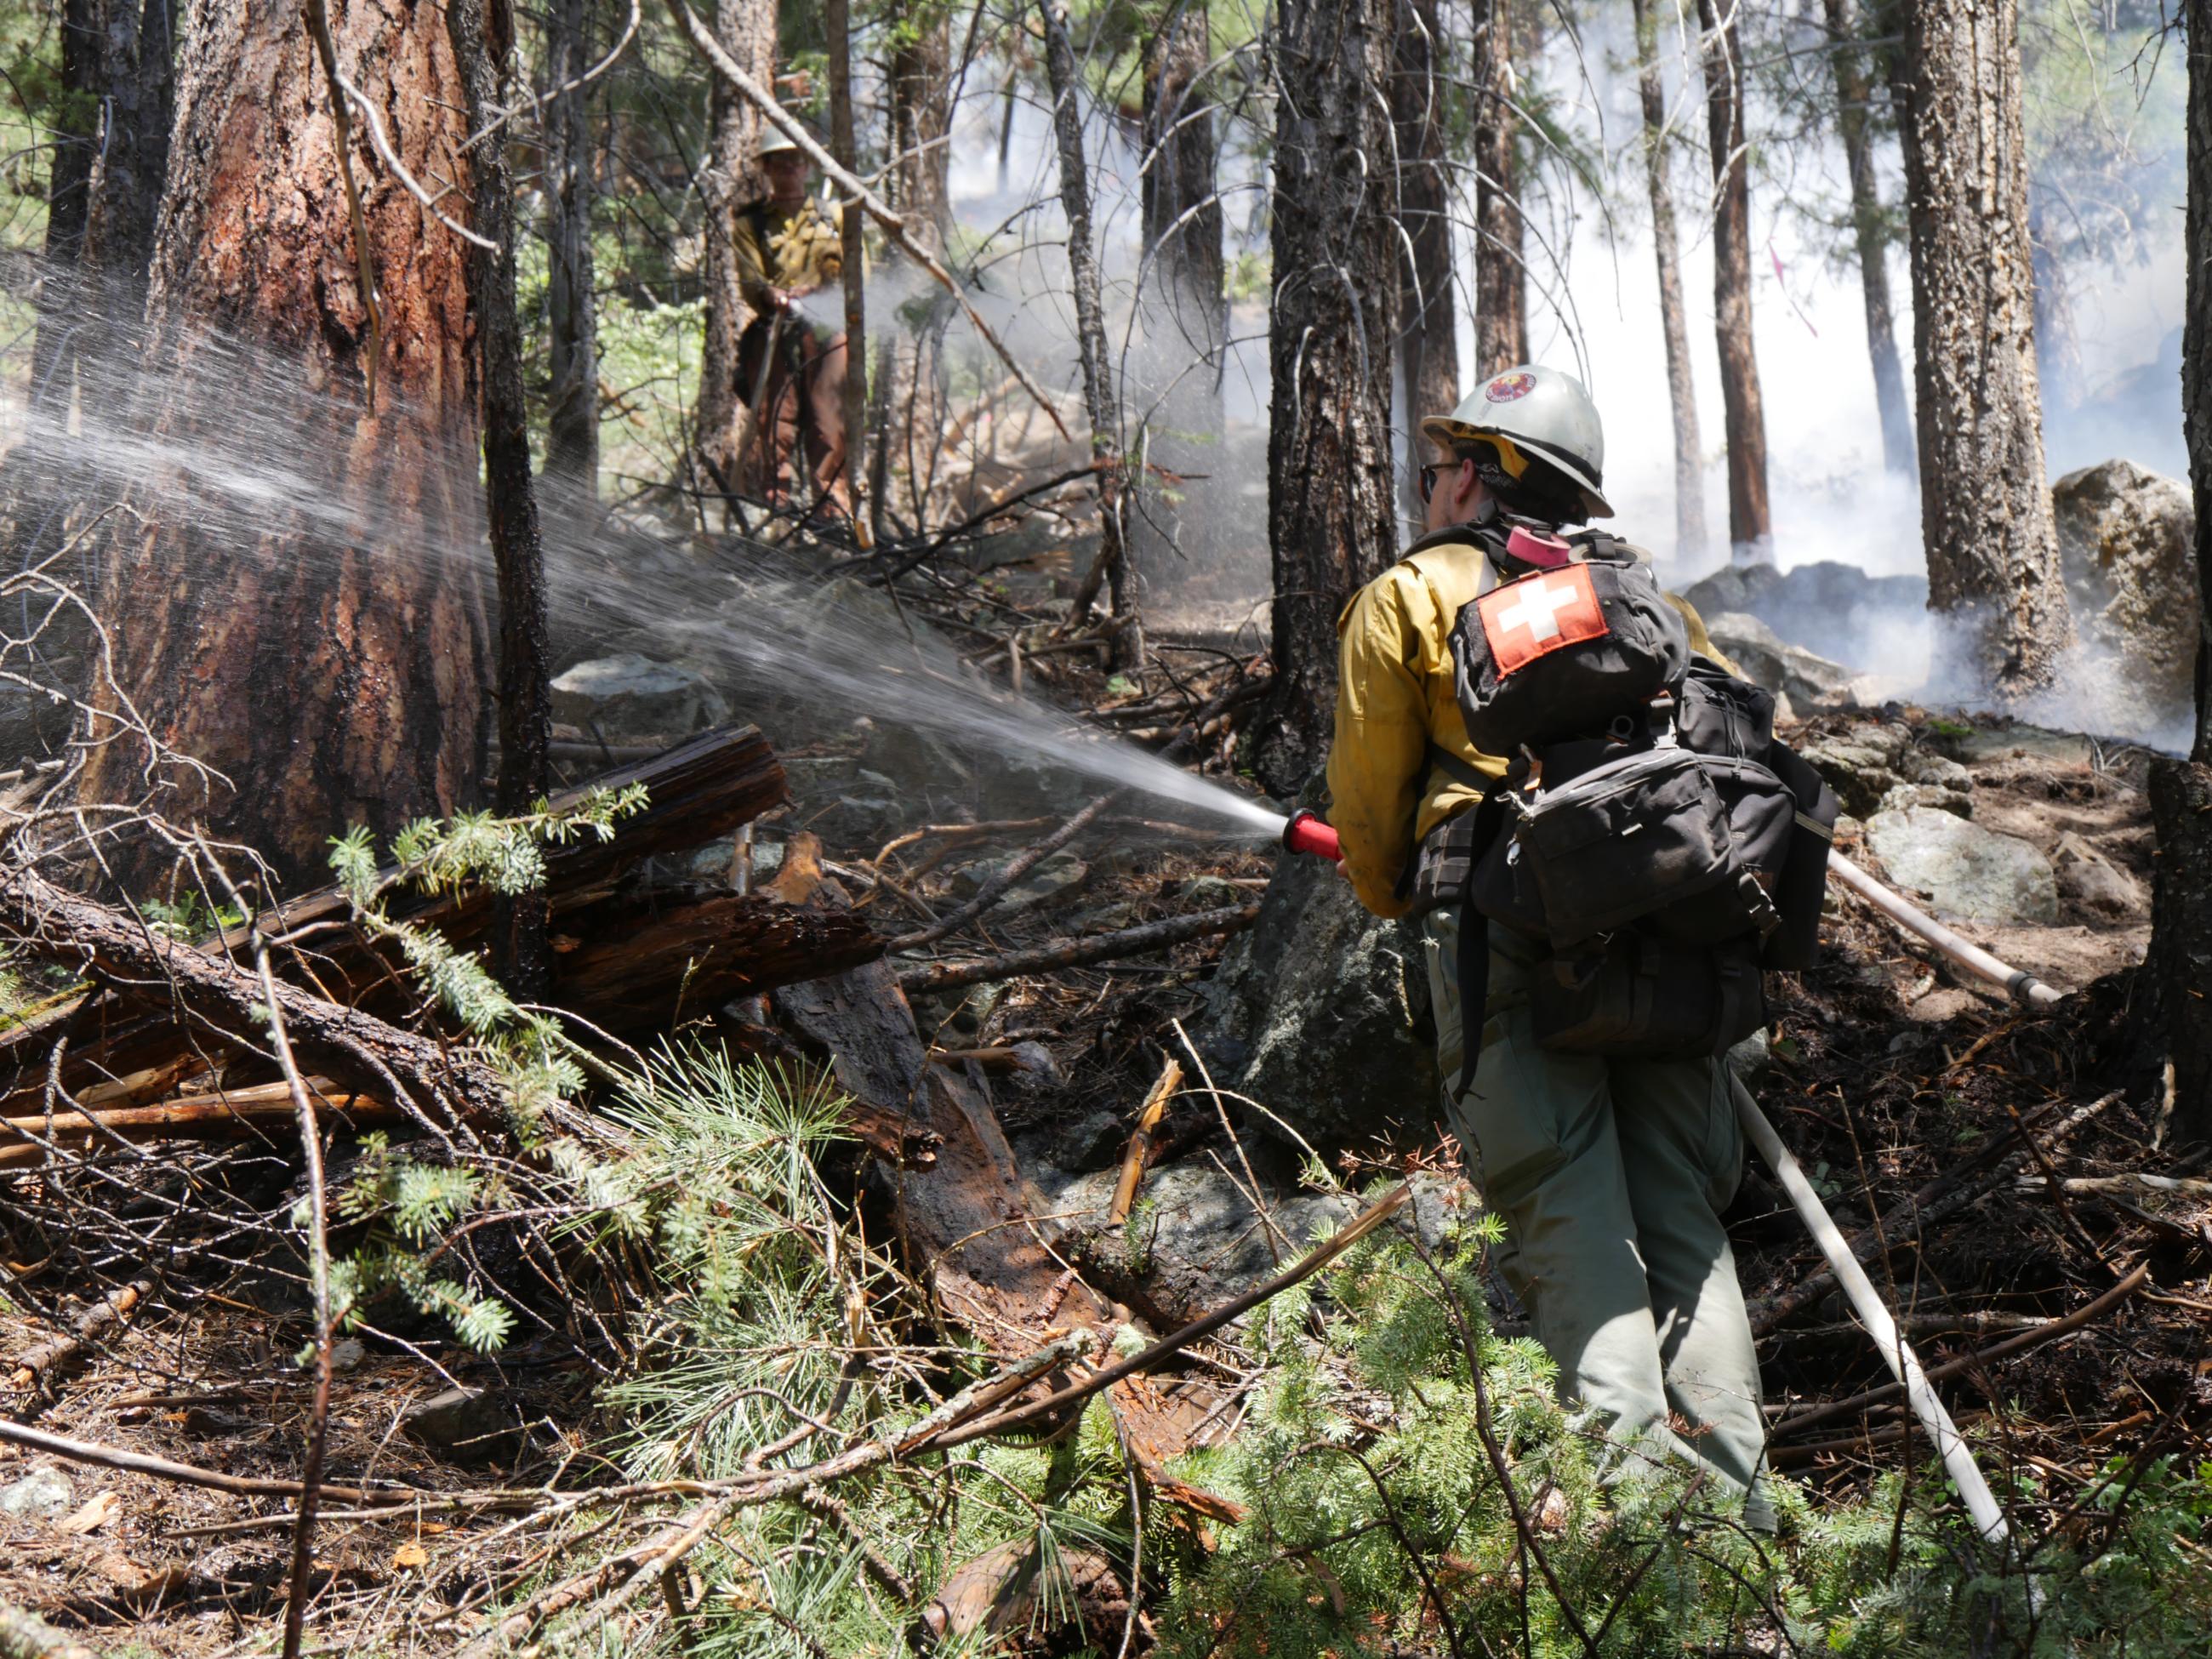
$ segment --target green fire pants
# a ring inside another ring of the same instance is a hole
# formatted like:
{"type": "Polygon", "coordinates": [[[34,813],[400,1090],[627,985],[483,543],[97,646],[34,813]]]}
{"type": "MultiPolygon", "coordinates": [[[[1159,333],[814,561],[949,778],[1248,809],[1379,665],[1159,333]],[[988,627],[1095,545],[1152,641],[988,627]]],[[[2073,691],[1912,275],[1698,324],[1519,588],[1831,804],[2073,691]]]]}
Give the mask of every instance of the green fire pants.
{"type": "Polygon", "coordinates": [[[1741,1180],[1743,1143],[1720,1062],[1630,1060],[1547,1051],[1534,1044],[1526,1004],[1531,946],[1493,927],[1488,995],[1470,1081],[1459,1075],[1468,1057],[1457,976],[1458,915],[1439,909],[1424,923],[1447,1115],[1488,1208],[1504,1217],[1509,1233],[1500,1267],[1532,1314],[1534,1334],[1558,1364],[1562,1397],[1596,1409],[1609,1420],[1617,1480],[1658,1458],[1679,1458],[1709,1472],[1725,1490],[1745,1494],[1746,1524],[1771,1530],[1773,1513],[1758,1480],[1765,1445],[1758,1362],[1728,1237],[1718,1217],[1741,1180]]]}

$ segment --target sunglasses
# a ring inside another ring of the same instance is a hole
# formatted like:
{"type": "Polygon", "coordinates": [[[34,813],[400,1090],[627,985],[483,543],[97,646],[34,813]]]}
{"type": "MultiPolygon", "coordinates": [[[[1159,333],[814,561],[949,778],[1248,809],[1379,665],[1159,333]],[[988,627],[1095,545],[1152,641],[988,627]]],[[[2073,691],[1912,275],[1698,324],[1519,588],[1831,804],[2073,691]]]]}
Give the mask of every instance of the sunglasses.
{"type": "Polygon", "coordinates": [[[1417,479],[1419,499],[1424,505],[1430,503],[1437,478],[1444,472],[1457,471],[1460,466],[1466,464],[1464,459],[1456,459],[1447,464],[1425,464],[1419,469],[1417,479]]]}

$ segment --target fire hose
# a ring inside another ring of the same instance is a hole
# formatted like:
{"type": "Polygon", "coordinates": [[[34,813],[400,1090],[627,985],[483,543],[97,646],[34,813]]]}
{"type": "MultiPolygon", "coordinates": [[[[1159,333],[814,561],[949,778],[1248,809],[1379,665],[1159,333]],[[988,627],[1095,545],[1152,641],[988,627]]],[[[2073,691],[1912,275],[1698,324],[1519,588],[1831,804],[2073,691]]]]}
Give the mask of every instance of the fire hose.
{"type": "MultiPolygon", "coordinates": [[[[1801,1166],[1747,1088],[1730,1069],[1729,1079],[1737,1115],[1748,1139],[1774,1171],[1930,1438],[1984,1539],[2000,1545],[2009,1536],[2003,1513],[1959,1430],[1879,1294],[1801,1166]]],[[[2005,988],[2021,1001],[2056,1002],[2059,994],[2031,975],[2011,969],[1900,899],[1849,860],[1832,852],[1829,868],[1846,885],[1971,971],[2005,988]]],[[[1341,848],[1335,830],[1309,810],[1292,815],[1282,836],[1287,849],[1340,861],[1341,848]]]]}

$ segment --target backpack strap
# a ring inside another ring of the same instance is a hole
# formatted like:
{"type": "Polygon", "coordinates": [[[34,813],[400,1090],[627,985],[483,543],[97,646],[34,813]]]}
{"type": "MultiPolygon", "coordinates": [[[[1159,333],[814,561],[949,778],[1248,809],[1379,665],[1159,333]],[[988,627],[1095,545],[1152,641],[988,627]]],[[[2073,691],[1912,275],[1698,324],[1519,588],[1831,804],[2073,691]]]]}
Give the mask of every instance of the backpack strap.
{"type": "Polygon", "coordinates": [[[1462,1061],[1460,1077],[1451,1084],[1455,1097],[1471,1085],[1482,1048],[1481,1033],[1486,1024],[1489,977],[1488,919],[1472,904],[1473,872],[1504,827],[1508,793],[1514,780],[1510,771],[1505,776],[1484,780],[1484,793],[1474,812],[1473,844],[1469,857],[1469,877],[1462,892],[1457,945],[1457,978],[1460,995],[1462,1038],[1462,1061]]]}

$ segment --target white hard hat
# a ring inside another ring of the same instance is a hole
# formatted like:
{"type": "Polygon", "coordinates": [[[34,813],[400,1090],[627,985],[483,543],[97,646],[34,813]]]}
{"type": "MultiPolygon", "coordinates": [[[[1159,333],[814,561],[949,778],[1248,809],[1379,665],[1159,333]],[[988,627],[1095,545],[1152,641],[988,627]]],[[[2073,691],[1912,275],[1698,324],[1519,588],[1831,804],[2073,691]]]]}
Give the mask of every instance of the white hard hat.
{"type": "Polygon", "coordinates": [[[1481,440],[1496,445],[1506,471],[1517,479],[1528,458],[1540,459],[1578,487],[1589,518],[1610,517],[1613,510],[1602,495],[1603,433],[1599,414],[1585,387],[1571,374],[1531,363],[1510,368],[1487,380],[1446,416],[1431,416],[1421,422],[1421,434],[1441,444],[1481,440]]]}
{"type": "Polygon", "coordinates": [[[788,151],[801,151],[801,146],[780,128],[771,125],[764,127],[757,151],[757,157],[763,160],[773,155],[788,151]]]}

